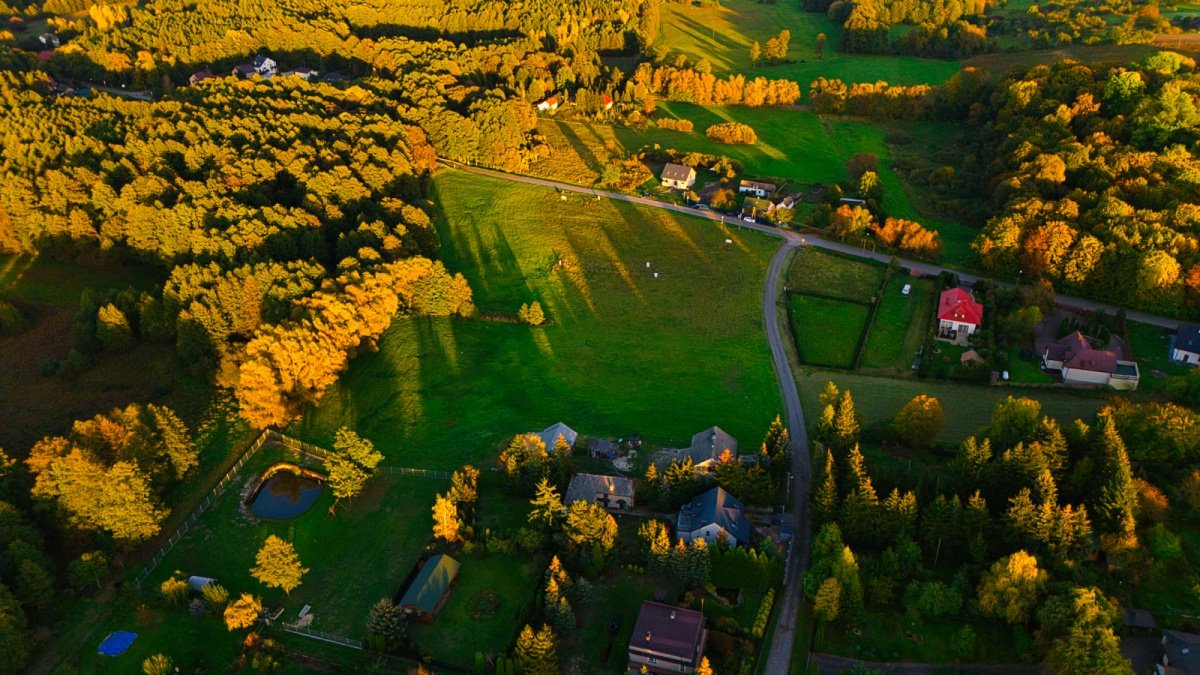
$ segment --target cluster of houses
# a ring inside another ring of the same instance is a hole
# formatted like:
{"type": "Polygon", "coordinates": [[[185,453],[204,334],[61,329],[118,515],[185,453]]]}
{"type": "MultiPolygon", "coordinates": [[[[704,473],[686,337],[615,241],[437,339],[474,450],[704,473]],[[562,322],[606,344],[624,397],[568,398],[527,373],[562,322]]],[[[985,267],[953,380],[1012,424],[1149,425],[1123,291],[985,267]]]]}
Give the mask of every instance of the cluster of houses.
{"type": "MultiPolygon", "coordinates": [[[[271,57],[259,54],[253,57],[250,62],[237,65],[231,71],[232,76],[245,79],[257,75],[267,80],[277,76],[292,76],[311,81],[319,76],[319,70],[307,67],[301,67],[280,71],[277,62],[271,57]]],[[[212,79],[218,77],[211,70],[205,69],[192,74],[189,78],[189,84],[194,85],[205,80],[212,79]]]]}
{"type": "MultiPolygon", "coordinates": [[[[564,95],[553,94],[538,102],[534,107],[540,112],[552,112],[557,111],[559,107],[569,102],[564,95]]],[[[606,111],[611,109],[614,104],[614,99],[607,94],[601,94],[601,108],[606,111]]]]}
{"type": "MultiPolygon", "coordinates": [[[[739,217],[748,222],[756,222],[758,218],[767,218],[777,209],[793,209],[797,199],[792,195],[777,195],[778,187],[771,183],[749,180],[740,180],[737,193],[745,195],[739,217]]],[[[674,163],[666,163],[660,175],[660,185],[665,188],[683,190],[691,190],[694,186],[698,175],[693,167],[674,163]]]]}

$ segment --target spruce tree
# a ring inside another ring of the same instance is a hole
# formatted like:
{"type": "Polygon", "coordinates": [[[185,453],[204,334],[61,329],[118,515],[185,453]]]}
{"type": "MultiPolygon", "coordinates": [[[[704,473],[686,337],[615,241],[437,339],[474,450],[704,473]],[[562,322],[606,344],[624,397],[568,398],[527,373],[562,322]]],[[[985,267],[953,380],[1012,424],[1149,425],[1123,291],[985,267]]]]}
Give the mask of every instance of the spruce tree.
{"type": "Polygon", "coordinates": [[[547,529],[551,528],[563,518],[564,506],[561,497],[556,489],[547,478],[542,478],[535,488],[535,497],[529,501],[533,508],[528,515],[529,522],[541,522],[547,529]]]}
{"type": "Polygon", "coordinates": [[[814,499],[814,515],[818,525],[835,520],[837,516],[839,501],[835,459],[831,450],[827,449],[824,466],[814,499]]]}
{"type": "Polygon", "coordinates": [[[1127,453],[1123,442],[1117,431],[1112,414],[1100,415],[1095,431],[1094,450],[1098,472],[1096,483],[1098,488],[1095,493],[1092,509],[1098,530],[1110,536],[1112,545],[1119,550],[1136,544],[1135,528],[1136,524],[1137,494],[1127,453]]]}
{"type": "Polygon", "coordinates": [[[857,415],[853,399],[850,390],[844,390],[840,397],[833,425],[833,441],[836,446],[843,449],[848,448],[857,442],[861,428],[857,415]]]}

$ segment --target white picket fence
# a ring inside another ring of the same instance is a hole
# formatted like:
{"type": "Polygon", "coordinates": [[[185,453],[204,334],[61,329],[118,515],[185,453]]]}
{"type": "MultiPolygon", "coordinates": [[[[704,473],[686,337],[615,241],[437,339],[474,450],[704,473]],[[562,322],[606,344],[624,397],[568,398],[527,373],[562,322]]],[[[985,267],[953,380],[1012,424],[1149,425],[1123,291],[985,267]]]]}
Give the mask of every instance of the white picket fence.
{"type": "Polygon", "coordinates": [[[338,635],[315,630],[307,627],[297,626],[293,624],[283,623],[279,626],[286,632],[304,636],[315,639],[359,650],[363,650],[363,642],[338,635]]]}
{"type": "MultiPolygon", "coordinates": [[[[304,454],[321,461],[331,458],[330,452],[318,446],[284,435],[273,429],[267,429],[253,442],[201,503],[192,512],[132,581],[139,589],[146,579],[157,567],[206,511],[213,506],[232,481],[236,480],[246,461],[253,457],[269,440],[295,452],[304,454]]],[[[381,466],[377,468],[387,474],[435,478],[450,478],[450,472],[406,467],[381,466]]]]}

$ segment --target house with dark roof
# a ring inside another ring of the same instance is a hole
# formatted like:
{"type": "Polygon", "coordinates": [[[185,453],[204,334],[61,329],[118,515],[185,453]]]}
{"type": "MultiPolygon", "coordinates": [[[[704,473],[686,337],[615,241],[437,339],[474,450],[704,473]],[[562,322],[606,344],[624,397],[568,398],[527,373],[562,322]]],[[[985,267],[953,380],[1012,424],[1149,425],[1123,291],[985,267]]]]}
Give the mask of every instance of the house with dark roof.
{"type": "Polygon", "coordinates": [[[590,440],[588,444],[588,456],[594,458],[612,460],[619,456],[620,448],[619,444],[607,439],[596,438],[590,440]]]}
{"type": "Polygon", "coordinates": [[[708,633],[705,627],[705,620],[702,612],[672,606],[657,602],[646,601],[642,605],[628,647],[628,672],[675,673],[692,673],[699,665],[703,655],[708,633]]]}
{"type": "Polygon", "coordinates": [[[458,574],[460,563],[448,555],[438,554],[431,557],[426,561],[404,594],[399,604],[404,612],[426,622],[433,622],[458,574]]]}
{"type": "Polygon", "coordinates": [[[560,437],[564,439],[568,446],[573,447],[579,434],[562,422],[558,422],[548,427],[537,433],[544,443],[547,452],[553,452],[555,445],[560,437]]]}
{"type": "Polygon", "coordinates": [[[981,323],[983,316],[983,306],[975,301],[971,293],[961,288],[954,288],[943,291],[940,296],[937,315],[939,323],[938,332],[938,338],[952,340],[960,339],[973,334],[981,323]]]}
{"type": "Polygon", "coordinates": [[[750,526],[745,515],[745,509],[741,502],[720,487],[716,487],[696,497],[681,509],[677,517],[676,534],[684,543],[698,537],[703,538],[711,545],[722,539],[731,545],[750,545],[750,526]]]}
{"type": "Polygon", "coordinates": [[[1162,638],[1163,654],[1160,664],[1156,666],[1156,675],[1200,675],[1200,635],[1171,630],[1164,630],[1162,638]]]}
{"type": "Polygon", "coordinates": [[[739,193],[749,193],[760,198],[764,198],[776,192],[777,186],[770,183],[747,180],[740,180],[738,190],[739,193]]]}
{"type": "Polygon", "coordinates": [[[667,163],[664,167],[660,175],[662,186],[675,189],[689,189],[695,184],[696,176],[696,172],[694,168],[688,166],[672,163],[667,163]]]}
{"type": "Polygon", "coordinates": [[[690,457],[695,467],[702,472],[706,472],[719,462],[721,455],[728,449],[734,458],[738,457],[738,441],[719,427],[715,426],[693,434],[690,446],[676,451],[676,458],[681,460],[685,457],[690,457]]]}
{"type": "Polygon", "coordinates": [[[1176,362],[1189,365],[1200,365],[1200,324],[1183,323],[1179,326],[1171,346],[1171,359],[1176,362]]]}
{"type": "Polygon", "coordinates": [[[1140,373],[1136,362],[1121,359],[1116,351],[1095,349],[1081,332],[1075,331],[1063,338],[1046,346],[1043,354],[1042,365],[1045,370],[1059,370],[1063,382],[1067,384],[1105,386],[1120,390],[1136,390],[1140,379],[1140,373]]]}
{"type": "Polygon", "coordinates": [[[212,79],[216,77],[210,70],[205,69],[194,73],[189,76],[189,85],[195,85],[205,80],[212,79]]]}
{"type": "Polygon", "coordinates": [[[272,58],[260,54],[253,57],[251,61],[251,65],[255,71],[264,77],[269,78],[273,76],[277,73],[277,62],[272,58]]]}
{"type": "Polygon", "coordinates": [[[61,39],[57,34],[50,32],[39,35],[38,39],[41,45],[51,49],[55,49],[61,46],[61,39]]]}
{"type": "Polygon", "coordinates": [[[572,477],[565,494],[564,505],[569,506],[577,501],[585,501],[598,504],[610,510],[625,510],[634,508],[635,489],[633,480],[627,477],[580,473],[572,477]]]}

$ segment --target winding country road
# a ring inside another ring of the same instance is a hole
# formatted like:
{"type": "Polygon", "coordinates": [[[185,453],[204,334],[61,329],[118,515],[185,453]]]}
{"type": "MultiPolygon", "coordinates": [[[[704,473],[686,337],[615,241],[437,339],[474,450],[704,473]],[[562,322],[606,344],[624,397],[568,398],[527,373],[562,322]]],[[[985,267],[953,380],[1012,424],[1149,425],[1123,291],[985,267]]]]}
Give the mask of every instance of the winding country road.
{"type": "MultiPolygon", "coordinates": [[[[780,600],[779,616],[764,672],[773,675],[782,675],[788,672],[795,638],[796,621],[802,600],[803,574],[806,569],[809,545],[808,508],[811,476],[810,449],[800,400],[788,354],[793,345],[781,329],[779,281],[785,276],[788,261],[796,248],[809,245],[886,263],[894,259],[917,275],[937,275],[944,271],[955,271],[963,283],[974,284],[983,277],[863,249],[820,237],[753,223],[716,213],[641,197],[583,187],[555,181],[496,171],[439,159],[442,164],[468,172],[500,179],[654,207],[763,232],[784,240],[769,264],[764,285],[763,320],[787,418],[792,452],[793,541],[787,567],[785,588],[780,600]]],[[[1102,310],[1114,314],[1119,307],[1079,298],[1056,296],[1059,306],[1077,310],[1102,310]]],[[[1179,321],[1127,309],[1128,319],[1168,328],[1178,328],[1179,321]]],[[[1012,287],[1011,283],[996,281],[999,286],[1012,287]]]]}

